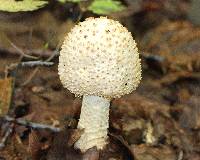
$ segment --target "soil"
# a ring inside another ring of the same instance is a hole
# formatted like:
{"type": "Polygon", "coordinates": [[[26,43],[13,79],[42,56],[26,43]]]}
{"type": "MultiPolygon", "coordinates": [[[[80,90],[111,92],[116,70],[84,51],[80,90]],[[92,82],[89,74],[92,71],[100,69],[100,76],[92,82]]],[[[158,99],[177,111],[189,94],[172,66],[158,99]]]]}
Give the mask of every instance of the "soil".
{"type": "Polygon", "coordinates": [[[0,145],[5,144],[0,151],[0,159],[7,160],[101,160],[200,160],[200,27],[188,18],[188,12],[191,2],[186,0],[145,1],[138,1],[137,10],[124,14],[117,13],[110,16],[122,22],[134,35],[141,53],[143,73],[142,82],[135,92],[118,99],[114,99],[111,104],[110,113],[109,143],[104,150],[100,151],[93,148],[83,154],[78,150],[74,149],[73,145],[81,135],[82,131],[76,128],[80,113],[81,103],[81,98],[77,98],[63,87],[59,79],[57,70],[59,49],[65,35],[78,21],[90,16],[98,16],[88,12],[81,13],[77,5],[54,5],[29,13],[11,13],[0,12],[0,134],[0,145]],[[54,65],[50,66],[43,66],[23,67],[18,64],[23,62],[40,60],[44,61],[50,58],[54,65]],[[52,126],[61,130],[43,129],[38,124],[44,126],[52,126]],[[6,120],[5,116],[14,117],[13,122],[6,120]],[[35,128],[30,123],[23,124],[19,120],[36,124],[35,128]],[[67,8],[71,8],[74,12],[63,12],[67,8]],[[7,134],[6,143],[1,143],[7,134]]]}

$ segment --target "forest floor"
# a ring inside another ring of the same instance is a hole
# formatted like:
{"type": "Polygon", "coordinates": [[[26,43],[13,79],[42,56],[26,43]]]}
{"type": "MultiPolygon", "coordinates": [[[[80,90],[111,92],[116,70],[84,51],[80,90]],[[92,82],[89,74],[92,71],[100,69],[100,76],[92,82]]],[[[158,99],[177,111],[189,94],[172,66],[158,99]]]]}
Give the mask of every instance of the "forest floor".
{"type": "MultiPolygon", "coordinates": [[[[200,27],[196,26],[187,17],[187,3],[181,0],[175,1],[170,0],[168,5],[162,5],[159,1],[140,4],[135,12],[123,15],[113,15],[114,18],[122,22],[133,34],[138,44],[138,47],[141,53],[143,73],[142,74],[142,82],[136,91],[131,94],[118,99],[113,99],[110,110],[110,125],[109,132],[110,142],[104,151],[98,152],[94,147],[83,154],[73,148],[73,144],[81,136],[81,131],[76,129],[76,126],[79,118],[81,103],[81,99],[77,98],[63,87],[59,79],[57,70],[59,49],[63,38],[76,22],[79,17],[79,13],[76,5],[64,6],[56,6],[29,13],[20,13],[12,14],[0,12],[0,135],[0,160],[26,160],[30,159],[37,160],[41,159],[48,160],[96,160],[100,159],[105,160],[194,160],[200,160],[200,27]],[[47,66],[38,66],[22,65],[22,63],[29,61],[39,61],[53,62],[53,65],[47,66]],[[63,10],[71,8],[74,12],[62,12],[63,10]]],[[[91,12],[82,15],[81,21],[86,17],[91,16],[91,12]]]]}

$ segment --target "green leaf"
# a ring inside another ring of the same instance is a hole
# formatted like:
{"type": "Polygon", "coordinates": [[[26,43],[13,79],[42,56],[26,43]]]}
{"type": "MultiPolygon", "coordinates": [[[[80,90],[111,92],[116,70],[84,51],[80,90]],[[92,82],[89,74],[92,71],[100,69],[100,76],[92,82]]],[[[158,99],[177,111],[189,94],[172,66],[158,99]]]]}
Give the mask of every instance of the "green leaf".
{"type": "Polygon", "coordinates": [[[45,0],[23,0],[19,1],[13,0],[0,0],[0,10],[3,11],[12,12],[27,11],[31,11],[36,10],[44,6],[49,3],[45,0]]]}
{"type": "MultiPolygon", "coordinates": [[[[61,3],[65,3],[65,2],[73,2],[73,3],[78,3],[84,1],[84,0],[58,0],[59,2],[61,2],[61,3]]],[[[86,1],[86,0],[85,0],[86,1]]]]}
{"type": "Polygon", "coordinates": [[[67,1],[65,0],[56,0],[61,3],[65,3],[67,1]]]}
{"type": "Polygon", "coordinates": [[[95,0],[95,2],[94,0],[88,8],[88,10],[92,11],[94,13],[102,15],[110,14],[110,13],[122,11],[125,7],[122,5],[120,1],[112,0],[95,0]]]}

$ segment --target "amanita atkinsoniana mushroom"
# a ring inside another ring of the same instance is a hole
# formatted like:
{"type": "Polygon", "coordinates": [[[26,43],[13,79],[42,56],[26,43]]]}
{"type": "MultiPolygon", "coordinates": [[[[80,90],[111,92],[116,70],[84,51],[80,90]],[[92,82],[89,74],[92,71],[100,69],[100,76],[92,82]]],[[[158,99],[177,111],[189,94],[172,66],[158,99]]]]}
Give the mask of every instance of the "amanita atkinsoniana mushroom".
{"type": "Polygon", "coordinates": [[[102,149],[107,143],[107,130],[109,126],[109,108],[111,99],[120,97],[123,95],[131,93],[138,85],[141,79],[141,65],[138,50],[135,42],[130,32],[117,21],[112,20],[105,17],[99,18],[89,18],[75,26],[68,34],[62,46],[62,49],[60,53],[58,70],[61,81],[64,87],[66,88],[77,96],[83,96],[81,112],[78,128],[85,130],[80,139],[75,143],[75,147],[80,149],[83,152],[95,146],[99,149],[102,149]]]}

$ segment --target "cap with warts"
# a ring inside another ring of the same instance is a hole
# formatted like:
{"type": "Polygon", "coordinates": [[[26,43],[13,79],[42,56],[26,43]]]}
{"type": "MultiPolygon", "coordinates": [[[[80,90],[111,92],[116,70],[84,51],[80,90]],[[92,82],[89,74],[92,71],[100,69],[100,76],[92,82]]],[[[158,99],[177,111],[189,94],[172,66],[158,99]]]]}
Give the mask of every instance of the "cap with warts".
{"type": "Polygon", "coordinates": [[[58,70],[61,81],[63,84],[63,86],[69,90],[77,96],[88,95],[94,95],[107,98],[115,98],[131,92],[136,89],[141,79],[141,67],[138,50],[132,36],[130,32],[117,21],[116,21],[103,17],[99,18],[89,18],[75,26],[68,34],[65,40],[60,53],[58,70]]]}

